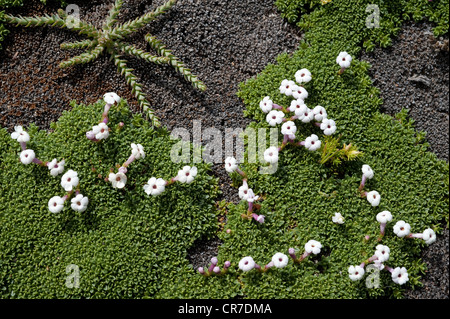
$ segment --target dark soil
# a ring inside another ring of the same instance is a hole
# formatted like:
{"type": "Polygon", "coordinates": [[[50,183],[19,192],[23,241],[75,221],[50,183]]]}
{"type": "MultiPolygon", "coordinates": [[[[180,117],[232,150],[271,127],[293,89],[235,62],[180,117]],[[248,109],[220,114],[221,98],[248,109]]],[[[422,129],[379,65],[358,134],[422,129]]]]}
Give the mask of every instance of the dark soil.
{"type": "MultiPolygon", "coordinates": [[[[150,50],[143,38],[148,31],[158,38],[205,83],[208,88],[206,92],[198,92],[171,67],[152,64],[133,58],[128,60],[162,124],[170,130],[183,127],[192,132],[194,119],[201,121],[202,129],[214,127],[225,133],[226,128],[245,128],[251,120],[242,116],[245,106],[236,95],[239,84],[263,70],[268,63],[275,63],[276,56],[283,52],[293,52],[302,36],[296,28],[282,20],[274,5],[274,0],[180,0],[170,11],[130,38],[130,42],[143,49],[150,50]]],[[[106,92],[114,91],[127,100],[134,112],[139,112],[139,107],[123,77],[118,72],[106,55],[89,64],[62,70],[57,66],[61,61],[81,53],[83,51],[59,49],[61,43],[85,39],[70,31],[43,27],[28,29],[20,27],[12,29],[4,44],[4,50],[0,52],[0,125],[12,130],[14,125],[34,123],[42,129],[48,130],[51,122],[56,121],[64,110],[68,110],[70,100],[88,104],[95,102],[106,92]]],[[[374,53],[362,57],[372,63],[371,75],[379,80],[374,84],[379,87],[385,100],[384,111],[396,113],[400,105],[410,105],[410,87],[423,94],[426,105],[416,98],[415,112],[409,114],[418,121],[418,128],[429,132],[428,138],[436,137],[431,150],[437,153],[439,157],[448,160],[448,144],[448,61],[445,67],[441,54],[445,57],[446,52],[434,52],[422,56],[411,52],[415,49],[410,43],[419,42],[418,52],[429,51],[433,42],[418,41],[415,32],[422,32],[420,27],[430,29],[429,24],[407,26],[391,48],[383,50],[376,49],[374,53]],[[406,79],[415,74],[416,69],[410,69],[400,60],[402,56],[411,59],[431,59],[431,69],[426,71],[434,84],[425,88],[406,79]],[[395,76],[400,76],[395,84],[406,89],[393,93],[389,84],[395,76]],[[425,120],[419,127],[419,119],[436,113],[441,116],[429,123],[425,120]],[[397,65],[389,64],[393,53],[389,50],[397,50],[399,57],[397,65]],[[441,93],[446,91],[447,101],[441,93]],[[402,72],[411,72],[402,77],[402,72]]],[[[439,236],[438,241],[425,251],[424,258],[431,267],[424,279],[424,288],[406,294],[406,298],[448,298],[448,229],[445,237],[439,236]]],[[[82,18],[100,27],[113,1],[109,0],[100,1],[76,1],[82,18]]],[[[208,266],[211,257],[216,256],[220,239],[201,240],[188,253],[188,258],[194,267],[208,266]]],[[[123,21],[135,18],[165,1],[130,1],[126,2],[119,17],[123,21]]],[[[214,164],[212,174],[218,178],[223,195],[217,200],[238,201],[237,191],[229,185],[231,181],[221,164],[214,164]]],[[[58,6],[50,4],[44,7],[39,0],[34,0],[25,8],[10,10],[12,14],[28,16],[54,13],[58,6]]]]}

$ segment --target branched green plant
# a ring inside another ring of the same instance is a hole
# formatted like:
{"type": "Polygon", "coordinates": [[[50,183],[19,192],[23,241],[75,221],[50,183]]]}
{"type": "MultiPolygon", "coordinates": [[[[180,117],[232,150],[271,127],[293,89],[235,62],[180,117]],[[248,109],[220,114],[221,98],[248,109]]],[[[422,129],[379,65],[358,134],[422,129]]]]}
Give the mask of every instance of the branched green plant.
{"type": "Polygon", "coordinates": [[[323,145],[321,149],[321,158],[320,163],[323,164],[330,163],[333,167],[339,166],[342,162],[347,161],[352,161],[359,158],[364,154],[360,151],[358,151],[357,147],[351,144],[351,143],[347,145],[344,143],[341,149],[339,142],[341,137],[335,138],[331,136],[326,136],[323,145]]]}
{"type": "Polygon", "coordinates": [[[171,65],[198,89],[204,91],[207,87],[180,61],[157,39],[149,34],[144,37],[160,56],[153,55],[132,45],[124,42],[126,37],[137,31],[169,10],[172,6],[176,4],[177,0],[170,0],[158,7],[153,11],[147,13],[136,19],[120,24],[117,19],[124,0],[116,0],[108,16],[105,20],[100,30],[91,24],[68,15],[63,9],[58,10],[58,14],[35,17],[17,17],[5,14],[4,18],[8,23],[28,27],[49,26],[70,29],[91,39],[70,43],[61,43],[61,49],[86,49],[86,52],[60,63],[60,67],[64,68],[79,64],[88,63],[96,59],[103,53],[108,53],[120,72],[125,78],[127,83],[131,88],[143,111],[151,121],[154,126],[161,126],[158,119],[150,108],[150,104],[142,90],[142,85],[137,82],[136,76],[132,73],[133,69],[127,67],[127,61],[120,55],[125,54],[134,56],[156,64],[167,64],[171,65]]]}

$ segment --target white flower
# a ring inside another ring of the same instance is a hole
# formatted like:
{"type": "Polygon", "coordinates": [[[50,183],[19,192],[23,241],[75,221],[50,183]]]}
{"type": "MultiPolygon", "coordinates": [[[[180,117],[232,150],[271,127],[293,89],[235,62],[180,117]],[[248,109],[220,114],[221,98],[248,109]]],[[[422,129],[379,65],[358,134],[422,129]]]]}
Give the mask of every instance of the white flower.
{"type": "Polygon", "coordinates": [[[50,171],[50,173],[52,176],[56,176],[60,174],[64,171],[65,160],[63,160],[59,162],[58,163],[56,159],[51,160],[53,161],[47,163],[47,166],[50,171]]]}
{"type": "Polygon", "coordinates": [[[280,86],[279,89],[280,93],[284,94],[288,96],[291,96],[293,91],[292,90],[297,86],[294,82],[286,79],[282,81],[280,86]]]}
{"type": "Polygon", "coordinates": [[[136,159],[145,158],[145,154],[143,146],[141,144],[137,144],[133,143],[131,145],[132,150],[132,154],[135,158],[136,159]]]}
{"type": "Polygon", "coordinates": [[[295,74],[295,76],[296,82],[300,84],[309,82],[312,78],[311,72],[307,69],[303,68],[305,69],[298,70],[295,74]]]}
{"type": "Polygon", "coordinates": [[[376,218],[379,223],[386,224],[386,223],[391,221],[392,219],[392,214],[388,211],[383,211],[379,213],[378,213],[376,217],[376,218]]]}
{"type": "Polygon", "coordinates": [[[436,235],[434,231],[430,228],[429,228],[425,230],[422,235],[423,235],[423,239],[425,242],[425,243],[429,245],[435,242],[436,240],[436,235]]]}
{"type": "Polygon", "coordinates": [[[369,191],[366,196],[369,203],[374,207],[379,205],[381,198],[380,194],[376,191],[369,191]]]}
{"type": "Polygon", "coordinates": [[[64,205],[64,199],[59,196],[55,196],[51,198],[48,203],[48,207],[51,213],[57,213],[59,212],[63,209],[64,205]]]}
{"type": "Polygon", "coordinates": [[[400,285],[402,285],[406,283],[409,280],[407,271],[405,267],[398,267],[394,269],[391,275],[394,282],[400,285]]]}
{"type": "Polygon", "coordinates": [[[317,135],[313,134],[312,135],[306,138],[305,141],[305,147],[310,151],[314,151],[318,150],[321,146],[321,142],[318,137],[317,135]]]}
{"type": "Polygon", "coordinates": [[[293,88],[292,92],[292,96],[296,99],[300,99],[304,100],[308,97],[308,93],[306,89],[300,86],[297,86],[297,85],[293,88]]]}
{"type": "Polygon", "coordinates": [[[104,123],[102,122],[97,125],[93,126],[92,131],[95,136],[95,137],[97,140],[106,139],[109,135],[109,130],[108,126],[104,123]]]}
{"type": "Polygon", "coordinates": [[[336,63],[340,65],[342,69],[343,68],[347,68],[350,66],[352,59],[352,57],[346,52],[340,52],[336,60],[336,63]]]}
{"type": "Polygon", "coordinates": [[[342,224],[344,223],[344,219],[342,215],[339,213],[335,213],[335,214],[332,218],[332,220],[333,222],[338,224],[342,224]]]}
{"type": "Polygon", "coordinates": [[[314,119],[314,115],[313,111],[306,106],[306,104],[302,104],[299,108],[295,110],[295,114],[298,118],[300,120],[304,123],[306,123],[310,122],[314,119]]]}
{"type": "Polygon", "coordinates": [[[270,126],[276,126],[276,125],[281,123],[283,119],[285,114],[281,111],[273,110],[269,112],[266,117],[266,120],[270,126]]]}
{"type": "Polygon", "coordinates": [[[410,230],[411,228],[410,224],[409,224],[402,220],[400,220],[394,225],[393,230],[395,234],[399,237],[404,237],[410,234],[410,230]]]}
{"type": "Polygon", "coordinates": [[[258,199],[260,197],[255,195],[252,189],[248,189],[247,194],[247,198],[245,199],[249,202],[253,202],[252,203],[258,199]]]}
{"type": "Polygon", "coordinates": [[[283,135],[287,135],[289,136],[294,135],[294,137],[297,130],[297,128],[294,122],[290,121],[288,121],[282,124],[281,131],[283,135]]]}
{"type": "Polygon", "coordinates": [[[24,142],[29,142],[30,138],[29,134],[25,131],[24,131],[22,126],[15,126],[14,128],[15,130],[12,134],[11,132],[11,137],[19,142],[19,143],[24,142]]]}
{"type": "Polygon", "coordinates": [[[109,104],[119,103],[121,99],[117,94],[113,92],[108,92],[110,93],[105,93],[103,97],[104,101],[109,104]]]}
{"type": "Polygon", "coordinates": [[[239,263],[239,269],[246,272],[247,271],[249,271],[254,268],[256,264],[255,263],[252,257],[248,256],[243,258],[242,258],[239,263]]]}
{"type": "Polygon", "coordinates": [[[111,172],[108,177],[108,180],[112,183],[112,187],[115,188],[120,188],[118,189],[124,188],[127,181],[127,176],[123,173],[119,172],[117,173],[113,173],[111,172]]]}
{"type": "Polygon", "coordinates": [[[390,250],[388,246],[382,245],[377,245],[376,248],[375,254],[378,258],[379,263],[380,262],[384,262],[388,260],[389,258],[390,250]]]}
{"type": "Polygon", "coordinates": [[[292,100],[289,108],[287,109],[291,112],[296,112],[297,109],[299,109],[304,105],[306,106],[304,102],[304,100],[300,99],[295,99],[297,100],[292,100]]]}
{"type": "Polygon", "coordinates": [[[325,108],[319,105],[312,110],[314,115],[314,119],[319,122],[320,122],[324,119],[327,118],[327,113],[325,108]]]}
{"type": "Polygon", "coordinates": [[[151,177],[148,181],[143,187],[145,192],[149,195],[157,196],[158,195],[164,192],[165,188],[166,182],[164,179],[160,178],[156,179],[155,177],[151,177]]]}
{"type": "Polygon", "coordinates": [[[278,148],[273,146],[266,149],[266,151],[264,153],[264,160],[269,163],[274,163],[278,162],[279,158],[278,154],[279,156],[278,148]]]}
{"type": "Polygon", "coordinates": [[[260,106],[261,110],[265,113],[267,113],[272,110],[273,102],[270,98],[271,97],[267,96],[261,101],[260,102],[260,106]]]}
{"type": "Polygon", "coordinates": [[[243,184],[243,185],[239,187],[239,197],[243,200],[247,200],[248,196],[248,190],[249,192],[248,184],[244,183],[246,184],[243,184]]]}
{"type": "Polygon", "coordinates": [[[281,253],[277,253],[272,257],[272,261],[275,267],[277,268],[281,268],[285,267],[288,263],[288,258],[285,254],[281,253]]]}
{"type": "Polygon", "coordinates": [[[374,173],[370,166],[366,164],[365,163],[362,167],[362,172],[364,176],[368,179],[369,179],[373,178],[374,174],[374,173]]]}
{"type": "Polygon", "coordinates": [[[364,268],[363,268],[359,266],[350,266],[348,269],[350,279],[353,281],[355,281],[359,280],[363,277],[365,273],[364,268]]]}
{"type": "Polygon", "coordinates": [[[34,151],[30,149],[25,149],[27,150],[23,150],[20,154],[20,160],[23,164],[27,165],[31,163],[35,158],[35,153],[34,151]]]}
{"type": "Polygon", "coordinates": [[[333,135],[336,130],[336,125],[335,121],[331,119],[325,118],[322,122],[320,126],[320,127],[323,131],[325,135],[333,135]]]}
{"type": "Polygon", "coordinates": [[[179,182],[188,184],[192,182],[197,174],[197,169],[194,165],[193,167],[188,166],[184,166],[181,170],[179,170],[177,175],[178,179],[179,182]]]}
{"type": "Polygon", "coordinates": [[[66,191],[72,191],[74,187],[75,187],[78,185],[79,181],[79,179],[76,172],[72,170],[69,170],[62,176],[61,181],[61,185],[65,190],[66,191]]]}
{"type": "Polygon", "coordinates": [[[321,243],[317,241],[313,240],[309,240],[305,245],[305,251],[308,253],[319,254],[322,247],[321,243]]]}
{"type": "Polygon", "coordinates": [[[78,195],[71,199],[71,208],[76,211],[79,212],[84,212],[87,208],[89,202],[88,198],[82,195],[83,194],[78,194],[78,195]]]}
{"type": "Polygon", "coordinates": [[[237,169],[238,167],[237,160],[233,157],[227,157],[225,160],[225,168],[227,172],[231,173],[237,169]]]}

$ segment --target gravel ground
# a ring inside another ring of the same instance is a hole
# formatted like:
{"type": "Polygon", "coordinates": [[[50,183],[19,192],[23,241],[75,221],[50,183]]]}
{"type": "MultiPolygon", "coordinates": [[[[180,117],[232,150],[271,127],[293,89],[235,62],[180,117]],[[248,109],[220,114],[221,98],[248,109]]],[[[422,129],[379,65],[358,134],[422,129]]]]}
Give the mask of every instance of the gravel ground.
{"type": "MultiPolygon", "coordinates": [[[[245,107],[236,95],[240,83],[262,71],[268,63],[274,63],[277,55],[283,52],[293,52],[302,36],[298,29],[282,20],[277,12],[272,0],[179,0],[176,6],[131,38],[130,42],[143,49],[149,49],[142,37],[149,32],[158,38],[208,86],[207,92],[198,92],[172,68],[148,63],[132,58],[128,60],[161,122],[170,130],[184,128],[192,132],[194,119],[201,121],[202,128],[215,127],[224,133],[225,129],[245,128],[251,120],[241,116],[245,107]]],[[[62,70],[58,67],[59,62],[82,52],[75,50],[64,51],[59,48],[60,43],[84,39],[70,31],[48,28],[27,29],[20,27],[11,31],[4,44],[4,49],[0,54],[0,125],[12,131],[13,125],[35,123],[42,129],[48,129],[51,122],[56,121],[63,111],[69,109],[69,102],[74,99],[81,103],[94,103],[106,92],[113,91],[129,101],[133,111],[139,111],[139,107],[124,79],[117,72],[113,63],[105,56],[89,64],[62,70]]],[[[432,85],[423,87],[406,79],[412,75],[402,76],[394,83],[406,89],[398,92],[392,97],[389,83],[393,80],[392,67],[398,67],[412,73],[401,60],[397,58],[397,65],[388,64],[393,50],[400,50],[399,56],[413,55],[408,41],[416,41],[415,29],[410,30],[406,37],[401,36],[410,29],[409,25],[391,49],[377,51],[362,57],[372,63],[371,75],[379,80],[374,84],[379,87],[386,102],[384,112],[397,112],[397,105],[408,105],[411,86],[422,93],[427,102],[425,114],[429,115],[430,110],[439,110],[439,117],[427,125],[427,121],[417,128],[429,131],[428,138],[436,137],[432,150],[445,160],[444,145],[448,148],[448,65],[436,57],[446,53],[434,53],[426,58],[432,58],[433,66],[430,70],[432,85]],[[437,135],[445,126],[447,136],[437,135]],[[430,90],[440,98],[429,98],[430,90]],[[446,91],[447,103],[442,94],[446,91]],[[436,83],[441,86],[434,91],[436,83]]],[[[448,229],[445,237],[439,236],[438,241],[424,253],[424,259],[431,266],[424,279],[424,289],[406,293],[406,298],[448,298],[448,229]]],[[[80,8],[80,17],[99,27],[109,10],[112,0],[98,1],[75,1],[80,8]]],[[[201,240],[187,255],[194,267],[207,266],[211,257],[217,255],[220,240],[201,240]]],[[[164,2],[163,0],[150,1],[128,1],[124,6],[119,19],[123,21],[132,19],[164,2]]],[[[221,164],[214,164],[213,175],[218,177],[223,195],[217,200],[238,201],[237,191],[230,186],[230,180],[221,164]]],[[[44,7],[38,0],[32,0],[30,6],[9,12],[26,16],[56,12],[56,6],[49,5],[44,7]]],[[[418,101],[415,113],[411,112],[412,117],[424,118],[424,111],[418,101]]],[[[417,41],[421,46],[418,51],[428,50],[430,44],[425,41],[417,41]]],[[[429,28],[428,24],[422,24],[422,28],[429,28]]],[[[422,56],[418,56],[417,61],[421,62],[422,56]]]]}

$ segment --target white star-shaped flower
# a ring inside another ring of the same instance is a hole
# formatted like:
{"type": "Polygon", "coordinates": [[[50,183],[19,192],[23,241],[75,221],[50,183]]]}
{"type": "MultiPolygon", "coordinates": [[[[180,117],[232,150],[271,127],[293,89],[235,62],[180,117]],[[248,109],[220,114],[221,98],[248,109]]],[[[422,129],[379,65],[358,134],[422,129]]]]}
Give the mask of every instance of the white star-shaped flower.
{"type": "Polygon", "coordinates": [[[406,283],[409,280],[407,270],[405,267],[398,267],[394,269],[391,275],[394,282],[400,285],[402,285],[406,283]]]}
{"type": "Polygon", "coordinates": [[[72,170],[69,170],[62,176],[61,181],[61,185],[65,190],[66,191],[72,191],[74,187],[76,187],[79,183],[79,179],[76,172],[72,170]]]}
{"type": "Polygon", "coordinates": [[[229,173],[231,173],[235,171],[238,167],[237,160],[233,157],[227,157],[225,160],[225,170],[229,173]]]}
{"type": "Polygon", "coordinates": [[[337,128],[334,120],[326,118],[324,118],[320,126],[321,130],[325,133],[324,134],[328,136],[334,134],[337,128]]]}
{"type": "Polygon", "coordinates": [[[265,113],[267,113],[271,111],[273,106],[273,101],[269,98],[271,97],[267,96],[261,101],[260,102],[260,106],[261,110],[265,113]]]}
{"type": "Polygon", "coordinates": [[[381,198],[380,194],[376,191],[369,191],[366,196],[369,203],[374,207],[379,205],[381,198]]]}
{"type": "Polygon", "coordinates": [[[319,254],[321,250],[322,246],[320,242],[313,240],[309,240],[305,245],[305,251],[308,253],[319,254]]]}
{"type": "Polygon", "coordinates": [[[320,122],[324,119],[327,118],[327,114],[326,109],[322,106],[318,105],[312,110],[314,115],[314,119],[318,122],[320,122]]]}
{"type": "Polygon", "coordinates": [[[34,151],[30,149],[25,149],[27,150],[23,150],[20,154],[20,160],[23,164],[27,165],[31,163],[35,158],[35,153],[34,151]]]}
{"type": "Polygon", "coordinates": [[[308,69],[304,68],[299,70],[295,73],[295,76],[296,82],[300,84],[309,82],[312,78],[311,72],[308,69]]]}
{"type": "Polygon", "coordinates": [[[112,105],[112,104],[117,103],[117,104],[119,103],[121,99],[116,93],[112,92],[109,92],[104,94],[103,98],[105,102],[112,105]]]}
{"type": "Polygon", "coordinates": [[[249,271],[254,268],[256,264],[255,263],[252,257],[248,256],[243,258],[242,258],[239,263],[239,269],[240,269],[245,272],[248,271],[249,271]]]}
{"type": "Polygon", "coordinates": [[[57,213],[59,212],[63,209],[64,205],[64,199],[59,196],[55,196],[51,198],[48,203],[48,207],[51,213],[57,213]]]}
{"type": "Polygon", "coordinates": [[[429,228],[425,230],[422,235],[425,242],[425,243],[429,245],[435,242],[436,240],[436,235],[434,231],[430,228],[429,228]]]}
{"type": "Polygon", "coordinates": [[[132,150],[132,154],[135,158],[136,159],[145,158],[145,154],[143,146],[141,144],[137,144],[133,143],[131,145],[132,150]]]}
{"type": "Polygon", "coordinates": [[[362,167],[362,172],[364,176],[368,179],[369,179],[373,178],[374,174],[373,170],[372,169],[369,165],[365,164],[362,167]]]}
{"type": "Polygon", "coordinates": [[[119,172],[117,173],[113,173],[111,172],[108,177],[108,180],[112,183],[112,187],[115,188],[121,189],[125,187],[127,180],[127,176],[123,173],[119,172]]]}
{"type": "Polygon", "coordinates": [[[353,281],[361,280],[365,273],[365,269],[360,266],[350,266],[348,270],[350,279],[353,281]]]}
{"type": "Polygon", "coordinates": [[[391,221],[392,219],[392,214],[388,211],[383,211],[379,213],[378,213],[376,217],[376,218],[379,223],[386,224],[386,223],[391,221]]]}
{"type": "Polygon", "coordinates": [[[280,86],[279,89],[280,93],[288,96],[292,96],[293,91],[297,86],[294,82],[286,79],[282,81],[280,86]]]}
{"type": "Polygon", "coordinates": [[[197,168],[195,167],[185,166],[180,170],[179,170],[177,175],[178,179],[179,182],[188,184],[192,182],[197,174],[197,168]]]}
{"type": "Polygon", "coordinates": [[[272,261],[275,267],[278,268],[283,268],[287,265],[289,260],[288,258],[285,254],[281,253],[277,252],[279,253],[274,254],[273,258],[272,256],[272,261]]]}
{"type": "Polygon", "coordinates": [[[52,176],[56,176],[60,174],[64,171],[65,160],[61,160],[59,163],[57,160],[58,159],[53,159],[52,161],[47,163],[47,166],[50,171],[50,173],[52,176]]]}
{"type": "Polygon", "coordinates": [[[279,158],[279,152],[277,147],[272,146],[267,149],[266,150],[264,153],[264,160],[269,163],[274,163],[278,162],[279,158]]]}
{"type": "Polygon", "coordinates": [[[89,202],[88,197],[83,196],[82,194],[78,194],[73,198],[71,200],[71,208],[76,211],[79,212],[84,212],[87,208],[89,202]]]}
{"type": "Polygon", "coordinates": [[[340,53],[336,59],[336,63],[340,65],[342,69],[343,68],[347,68],[350,67],[352,61],[352,57],[346,52],[340,52],[340,53]]]}
{"type": "Polygon", "coordinates": [[[160,178],[151,177],[148,181],[143,187],[145,192],[149,195],[157,196],[158,195],[164,192],[165,188],[165,186],[167,183],[164,179],[160,178]]]}
{"type": "Polygon", "coordinates": [[[317,135],[313,134],[312,135],[306,138],[305,141],[305,147],[310,151],[315,151],[321,148],[321,142],[319,139],[317,135]]]}
{"type": "Polygon", "coordinates": [[[410,224],[409,224],[402,220],[400,220],[394,225],[393,230],[395,234],[399,237],[404,237],[410,234],[410,230],[411,228],[410,224]]]}
{"type": "Polygon", "coordinates": [[[276,125],[281,123],[285,115],[282,111],[273,110],[269,112],[266,117],[266,120],[270,126],[276,126],[276,125]]]}
{"type": "Polygon", "coordinates": [[[97,125],[93,126],[92,131],[92,132],[97,140],[106,139],[109,135],[109,128],[106,124],[102,122],[97,125]]]}
{"type": "Polygon", "coordinates": [[[30,138],[29,134],[25,131],[24,131],[22,126],[15,126],[14,128],[15,130],[12,134],[11,132],[11,137],[19,142],[19,143],[24,142],[29,142],[30,138]]]}

